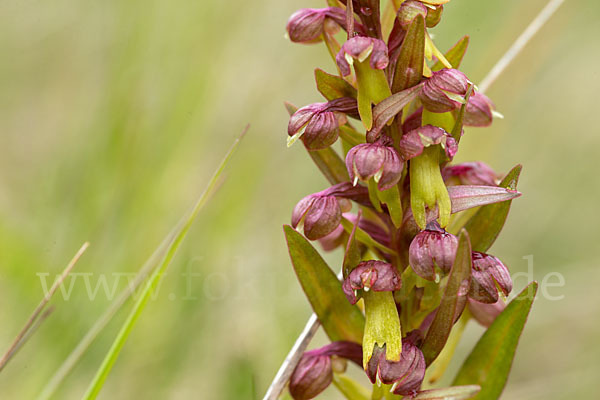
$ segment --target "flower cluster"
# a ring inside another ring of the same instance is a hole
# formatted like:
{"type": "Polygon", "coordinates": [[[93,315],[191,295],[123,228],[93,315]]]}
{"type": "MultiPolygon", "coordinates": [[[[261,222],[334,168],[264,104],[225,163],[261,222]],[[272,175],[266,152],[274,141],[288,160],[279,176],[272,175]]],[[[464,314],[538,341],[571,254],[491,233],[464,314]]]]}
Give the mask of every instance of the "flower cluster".
{"type": "MultiPolygon", "coordinates": [[[[343,278],[339,288],[353,307],[360,307],[365,326],[360,343],[335,339],[331,345],[304,353],[291,378],[288,386],[293,399],[313,398],[333,382],[342,390],[355,390],[347,386],[348,378],[336,380],[346,368],[336,368],[333,360],[348,359],[363,367],[373,385],[374,399],[383,386],[393,394],[411,397],[423,390],[425,371],[439,355],[455,322],[472,318],[489,327],[504,308],[504,299],[513,290],[509,270],[498,258],[486,253],[503,226],[511,200],[521,195],[515,188],[520,165],[503,178],[483,162],[450,164],[459,149],[465,126],[484,127],[491,124],[496,114],[493,103],[458,69],[466,48],[467,37],[444,55],[436,46],[427,30],[441,21],[445,1],[409,0],[390,3],[384,10],[377,0],[332,0],[324,9],[302,9],[293,14],[287,24],[288,37],[295,43],[325,43],[334,61],[335,74],[316,69],[316,85],[326,100],[297,108],[289,106],[288,144],[299,138],[332,186],[299,200],[292,214],[292,226],[312,241],[319,240],[326,251],[344,248],[343,278]],[[340,44],[335,35],[342,28],[346,33],[346,41],[340,44]],[[444,307],[452,302],[457,305],[450,315],[444,307]],[[462,276],[458,286],[452,282],[462,276]],[[488,214],[495,213],[492,223],[488,214]]],[[[294,258],[299,251],[288,241],[295,267],[303,261],[294,258]]],[[[321,283],[301,281],[312,303],[310,287],[321,283]]]]}

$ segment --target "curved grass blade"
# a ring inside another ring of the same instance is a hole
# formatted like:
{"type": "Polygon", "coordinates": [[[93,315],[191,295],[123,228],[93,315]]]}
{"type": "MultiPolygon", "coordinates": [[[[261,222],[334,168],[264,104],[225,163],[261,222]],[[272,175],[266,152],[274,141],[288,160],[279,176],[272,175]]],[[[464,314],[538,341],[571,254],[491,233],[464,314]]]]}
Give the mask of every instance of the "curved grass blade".
{"type": "Polygon", "coordinates": [[[506,308],[496,319],[479,340],[459,371],[452,385],[476,384],[481,386],[481,390],[475,399],[482,400],[494,400],[499,398],[505,386],[511,368],[517,345],[531,308],[537,289],[538,283],[534,281],[525,288],[506,308]]]}
{"type": "Polygon", "coordinates": [[[74,267],[78,260],[89,246],[89,242],[85,242],[71,260],[58,279],[42,299],[7,351],[0,360],[0,371],[2,371],[5,366],[16,353],[35,330],[36,321],[42,322],[50,314],[47,314],[42,320],[40,316],[44,310],[47,304],[74,267]]]}
{"type": "MultiPolygon", "coordinates": [[[[502,229],[507,218],[512,202],[511,200],[501,202],[487,205],[479,209],[467,222],[464,227],[469,233],[472,238],[471,244],[474,251],[485,252],[492,246],[502,229]]],[[[509,172],[499,185],[500,187],[512,190],[516,190],[520,174],[522,169],[522,165],[517,165],[509,172]]]]}
{"type": "Polygon", "coordinates": [[[164,257],[147,282],[144,289],[117,335],[112,345],[82,399],[90,400],[96,398],[103,386],[127,339],[154,291],[158,285],[161,279],[174,257],[178,249],[199,212],[207,202],[213,192],[217,188],[220,176],[240,141],[247,131],[250,126],[246,126],[239,138],[235,141],[212,177],[207,186],[196,202],[193,208],[186,219],[184,224],[179,228],[169,245],[164,257]]]}
{"type": "Polygon", "coordinates": [[[357,307],[351,305],[346,298],[342,290],[340,281],[311,244],[299,233],[290,226],[284,225],[284,231],[291,259],[298,279],[313,309],[329,338],[333,341],[346,340],[361,343],[364,329],[364,317],[357,307]]]}
{"type": "Polygon", "coordinates": [[[96,321],[75,347],[48,381],[40,394],[36,399],[39,400],[46,400],[50,399],[100,333],[142,283],[146,280],[163,256],[169,244],[178,228],[183,225],[184,221],[182,219],[175,227],[163,240],[142,266],[132,281],[119,295],[96,321]]]}

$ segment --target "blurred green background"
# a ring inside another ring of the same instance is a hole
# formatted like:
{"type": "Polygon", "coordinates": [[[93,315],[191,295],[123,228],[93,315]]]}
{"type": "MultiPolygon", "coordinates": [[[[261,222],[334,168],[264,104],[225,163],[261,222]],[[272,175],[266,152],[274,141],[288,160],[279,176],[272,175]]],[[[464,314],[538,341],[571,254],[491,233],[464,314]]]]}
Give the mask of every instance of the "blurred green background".
{"type": "MultiPolygon", "coordinates": [[[[262,395],[310,313],[290,265],[281,230],[297,200],[327,185],[300,146],[285,147],[287,116],[282,104],[286,99],[300,106],[321,100],[312,83],[314,67],[335,70],[323,46],[295,46],[283,37],[287,17],[299,7],[322,7],[322,1],[176,1],[0,0],[0,346],[6,349],[43,294],[39,273],[48,273],[51,282],[85,240],[92,245],[75,269],[87,275],[93,288],[104,273],[111,289],[118,275],[136,271],[193,202],[229,145],[248,121],[253,125],[227,170],[227,180],[197,220],[154,300],[148,305],[102,391],[101,399],[239,399],[262,395]]],[[[597,232],[599,132],[596,111],[600,86],[597,18],[600,2],[569,0],[488,92],[506,118],[487,130],[470,129],[462,141],[458,161],[481,159],[504,173],[517,163],[525,164],[520,189],[525,195],[515,202],[504,233],[492,249],[515,273],[528,272],[528,256],[533,257],[533,275],[543,286],[522,339],[504,399],[552,399],[595,398],[600,370],[600,301],[597,232]],[[544,288],[543,279],[549,272],[561,273],[565,286],[544,288]]],[[[58,292],[53,302],[57,309],[0,375],[0,399],[32,399],[109,303],[102,286],[93,300],[88,296],[83,275],[77,276],[68,300],[58,292]]],[[[471,45],[462,69],[477,83],[543,6],[546,0],[454,0],[446,8],[444,21],[433,30],[439,47],[445,50],[464,34],[471,34],[471,45]]],[[[80,399],[130,307],[130,302],[93,345],[54,398],[80,399]]],[[[472,325],[461,343],[457,363],[466,355],[482,329],[472,325]]],[[[527,283],[523,274],[514,279],[517,291],[527,283]]],[[[326,257],[336,266],[342,256],[336,252],[326,257]]],[[[126,277],[120,278],[116,290],[126,287],[126,277]]],[[[323,397],[340,399],[333,389],[323,397]]]]}

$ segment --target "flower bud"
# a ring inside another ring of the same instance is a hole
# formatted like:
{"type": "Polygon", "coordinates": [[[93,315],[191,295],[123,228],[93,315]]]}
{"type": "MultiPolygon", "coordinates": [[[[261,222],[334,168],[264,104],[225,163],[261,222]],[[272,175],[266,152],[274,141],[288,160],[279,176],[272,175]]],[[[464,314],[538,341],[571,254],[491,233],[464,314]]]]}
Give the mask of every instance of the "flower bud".
{"type": "Polygon", "coordinates": [[[362,290],[367,291],[372,290],[376,292],[391,291],[399,290],[401,286],[401,278],[397,269],[392,265],[385,262],[372,260],[359,263],[350,273],[343,283],[342,287],[345,294],[351,304],[355,304],[359,299],[358,293],[355,291],[362,290]]]}
{"type": "Polygon", "coordinates": [[[449,185],[470,185],[493,186],[497,185],[498,176],[494,170],[488,165],[482,162],[478,161],[476,162],[467,162],[451,166],[447,166],[442,169],[442,175],[445,182],[449,185]]]}
{"type": "Polygon", "coordinates": [[[465,109],[465,113],[463,119],[464,126],[485,127],[491,125],[493,118],[493,111],[495,107],[492,101],[485,95],[479,92],[473,92],[469,98],[468,102],[465,109]]]}
{"type": "Polygon", "coordinates": [[[307,8],[296,11],[289,19],[286,28],[291,42],[306,43],[317,41],[323,32],[323,28],[326,18],[330,18],[342,27],[346,25],[346,14],[344,10],[336,7],[327,7],[329,8],[315,9],[307,8]]]}
{"type": "Polygon", "coordinates": [[[448,158],[452,160],[458,149],[458,145],[455,139],[443,129],[432,125],[426,125],[412,130],[401,137],[399,144],[400,153],[406,161],[422,154],[424,149],[427,147],[439,144],[445,151],[448,158]]]}
{"type": "Polygon", "coordinates": [[[397,17],[400,24],[406,31],[417,16],[420,15],[425,19],[428,13],[428,8],[424,4],[419,1],[413,0],[405,0],[400,6],[398,10],[397,17]]]}
{"type": "Polygon", "coordinates": [[[468,90],[470,82],[463,73],[455,69],[443,69],[432,73],[434,74],[425,82],[419,95],[421,101],[427,110],[437,113],[449,112],[461,106],[465,102],[464,98],[468,90]]]}
{"type": "Polygon", "coordinates": [[[484,303],[468,298],[468,304],[469,310],[475,319],[479,323],[485,327],[489,327],[493,322],[498,315],[505,309],[506,305],[502,299],[500,299],[496,302],[491,304],[484,303]]]}
{"type": "Polygon", "coordinates": [[[295,369],[290,378],[289,385],[289,389],[290,393],[294,399],[299,400],[311,399],[315,397],[328,387],[331,383],[333,377],[332,356],[340,357],[354,362],[361,367],[362,363],[362,349],[360,345],[356,343],[344,341],[333,342],[321,348],[305,352],[295,369]]]}
{"type": "Polygon", "coordinates": [[[339,125],[346,123],[345,114],[358,117],[357,103],[355,99],[347,97],[335,99],[326,103],[316,103],[308,105],[297,110],[291,117],[288,124],[288,135],[292,138],[296,138],[300,137],[308,150],[317,150],[326,148],[335,143],[339,135],[339,125]]]}
{"type": "Polygon", "coordinates": [[[435,265],[446,273],[450,271],[455,258],[458,245],[458,238],[442,229],[435,221],[428,224],[426,229],[418,233],[410,244],[409,251],[409,263],[416,274],[423,278],[431,281],[435,280],[435,265]]]}
{"type": "Polygon", "coordinates": [[[397,152],[391,145],[391,141],[386,137],[382,136],[377,142],[360,144],[350,149],[346,157],[346,164],[351,181],[355,182],[359,179],[366,182],[373,177],[378,185],[380,191],[389,189],[397,184],[401,178],[404,163],[400,158],[397,152]]]}
{"type": "Polygon", "coordinates": [[[471,285],[468,295],[471,299],[484,303],[496,303],[499,299],[498,290],[501,290],[506,297],[512,289],[512,280],[509,272],[506,266],[497,258],[491,255],[479,252],[472,252],[472,274],[471,285]]]}
{"type": "Polygon", "coordinates": [[[310,240],[316,240],[325,236],[334,231],[341,221],[341,216],[342,212],[338,200],[335,196],[324,194],[325,191],[305,196],[295,207],[292,214],[292,225],[295,229],[302,221],[305,236],[310,240]]]}
{"type": "Polygon", "coordinates": [[[289,391],[292,397],[296,400],[306,400],[314,398],[329,386],[332,382],[333,376],[330,357],[321,355],[308,355],[304,354],[301,359],[290,378],[289,385],[289,391]]]}
{"type": "Polygon", "coordinates": [[[356,187],[348,182],[343,182],[327,189],[307,196],[298,202],[293,211],[292,216],[292,226],[295,228],[303,223],[304,234],[310,240],[315,240],[320,239],[331,233],[340,225],[342,212],[350,211],[352,205],[349,199],[356,201],[361,204],[368,204],[368,193],[366,188],[358,186],[356,187]]]}
{"type": "Polygon", "coordinates": [[[386,349],[376,346],[367,366],[366,372],[372,383],[380,382],[386,384],[392,384],[392,393],[399,395],[408,395],[412,394],[419,389],[424,378],[426,365],[424,357],[421,351],[417,346],[414,339],[417,335],[418,331],[412,331],[407,337],[403,339],[400,361],[395,362],[386,360],[386,349]]]}
{"type": "Polygon", "coordinates": [[[356,60],[362,63],[370,56],[370,60],[369,64],[372,69],[382,69],[386,68],[389,62],[387,47],[385,43],[381,40],[370,37],[362,36],[355,36],[344,43],[336,57],[336,61],[344,77],[351,73],[350,66],[356,60]]]}

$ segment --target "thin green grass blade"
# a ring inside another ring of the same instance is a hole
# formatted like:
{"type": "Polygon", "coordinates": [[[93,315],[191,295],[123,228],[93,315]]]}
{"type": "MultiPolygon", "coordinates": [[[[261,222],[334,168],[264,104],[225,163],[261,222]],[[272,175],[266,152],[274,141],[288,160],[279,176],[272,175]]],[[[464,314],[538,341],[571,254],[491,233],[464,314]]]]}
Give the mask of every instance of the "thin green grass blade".
{"type": "Polygon", "coordinates": [[[211,195],[217,187],[219,178],[230,159],[234,151],[242,138],[248,130],[248,125],[239,138],[235,141],[212,177],[207,186],[197,201],[184,223],[176,233],[169,245],[165,255],[158,267],[154,271],[141,294],[120,330],[112,345],[82,399],[88,400],[95,399],[102,388],[127,339],[163,275],[173,259],[178,249],[185,237],[197,215],[207,202],[211,195]]]}
{"type": "Polygon", "coordinates": [[[115,315],[138,288],[147,278],[156,267],[158,263],[163,257],[169,244],[172,240],[176,233],[185,221],[182,219],[163,240],[142,266],[133,280],[119,295],[109,306],[86,333],[52,376],[36,399],[37,400],[47,400],[51,398],[85,353],[97,337],[115,315]]]}

